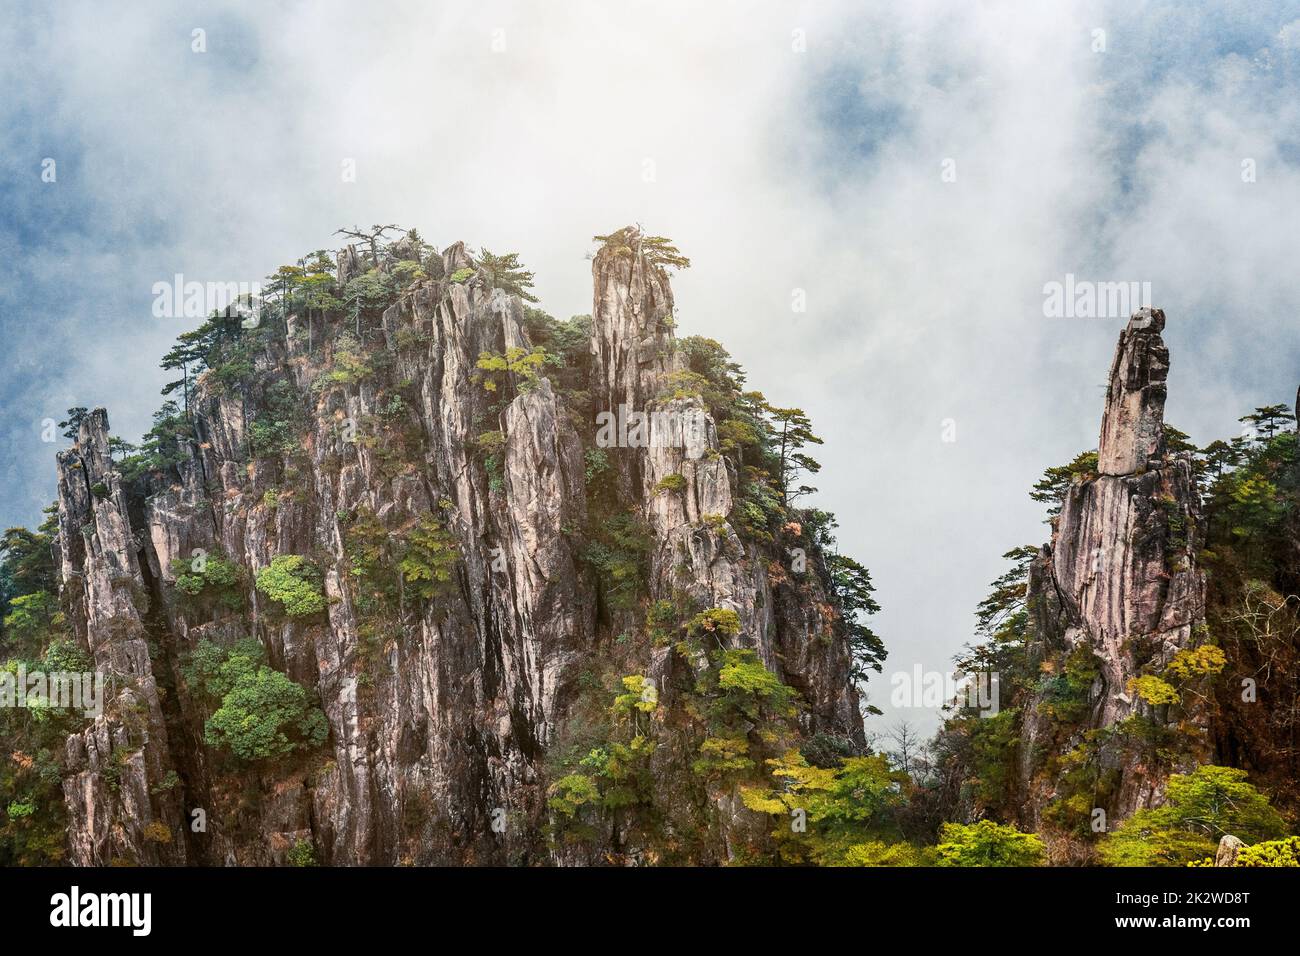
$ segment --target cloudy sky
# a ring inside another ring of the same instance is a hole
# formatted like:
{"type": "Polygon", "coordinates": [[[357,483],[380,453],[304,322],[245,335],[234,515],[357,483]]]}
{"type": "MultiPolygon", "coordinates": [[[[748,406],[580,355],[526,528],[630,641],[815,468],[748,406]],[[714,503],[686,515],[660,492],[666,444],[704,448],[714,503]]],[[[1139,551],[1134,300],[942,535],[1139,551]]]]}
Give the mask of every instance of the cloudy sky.
{"type": "MultiPolygon", "coordinates": [[[[1169,318],[1170,419],[1201,442],[1238,432],[1237,417],[1259,403],[1292,401],[1299,381],[1300,3],[931,3],[651,2],[617,3],[17,3],[0,23],[0,447],[0,522],[31,524],[54,495],[53,445],[41,442],[42,422],[72,405],[107,405],[116,432],[137,439],[160,401],[158,359],[186,321],[153,318],[151,286],[178,273],[202,281],[253,281],[331,239],[338,226],[397,221],[434,241],[517,251],[535,272],[543,307],[559,317],[590,311],[589,238],[635,221],[674,239],[695,265],[675,280],[681,331],[722,340],[773,402],[806,408],[825,440],[818,504],[839,514],[841,548],[872,568],[883,609],[876,623],[892,654],[885,671],[942,670],[971,635],[973,610],[1010,547],[1044,539],[1041,510],[1025,494],[1042,470],[1096,444],[1104,379],[1122,317],[1046,318],[1043,285],[1071,274],[1089,281],[1145,281],[1169,318]]],[[[892,710],[884,679],[871,695],[887,712],[876,731],[905,718],[930,728],[934,714],[892,710]]]]}

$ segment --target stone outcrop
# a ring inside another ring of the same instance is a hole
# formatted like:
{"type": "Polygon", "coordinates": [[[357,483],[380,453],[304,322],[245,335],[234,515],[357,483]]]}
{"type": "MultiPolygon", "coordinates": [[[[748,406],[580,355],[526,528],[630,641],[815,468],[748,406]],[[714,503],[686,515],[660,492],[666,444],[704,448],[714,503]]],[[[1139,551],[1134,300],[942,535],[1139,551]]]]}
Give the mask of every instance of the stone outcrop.
{"type": "MultiPolygon", "coordinates": [[[[1068,654],[1083,646],[1092,653],[1098,672],[1090,692],[1087,724],[1067,741],[1051,741],[1036,700],[1026,708],[1022,771],[1034,823],[1045,802],[1055,795],[1056,781],[1039,776],[1043,746],[1077,746],[1083,729],[1112,728],[1136,713],[1161,722],[1162,709],[1143,700],[1132,684],[1140,675],[1157,673],[1182,648],[1191,646],[1193,633],[1205,620],[1205,579],[1195,560],[1203,524],[1191,458],[1167,454],[1163,418],[1169,358],[1161,333],[1166,320],[1161,310],[1140,309],[1120,336],[1112,366],[1101,431],[1096,474],[1075,481],[1066,492],[1051,541],[1031,568],[1028,598],[1041,657],[1058,670],[1068,654]]],[[[1118,775],[1118,788],[1106,809],[1113,819],[1161,802],[1166,772],[1116,748],[1101,756],[1118,775]]]]}
{"type": "Polygon", "coordinates": [[[1169,363],[1169,353],[1161,334],[1166,323],[1163,310],[1144,308],[1133,315],[1127,328],[1122,331],[1108,378],[1108,390],[1100,434],[1098,472],[1104,476],[1128,476],[1146,469],[1150,463],[1163,458],[1165,449],[1163,419],[1169,363]]]}
{"type": "MultiPolygon", "coordinates": [[[[108,456],[106,416],[92,414],[75,449],[59,457],[63,589],[82,639],[114,682],[119,706],[67,745],[75,773],[66,784],[73,863],[281,864],[305,840],[327,865],[592,862],[605,859],[552,850],[545,837],[547,757],[594,657],[640,619],[602,609],[596,581],[576,537],[587,521],[588,491],[583,437],[593,429],[543,376],[502,406],[482,383],[479,356],[531,348],[522,300],[467,275],[477,265],[461,242],[423,261],[424,275],[381,314],[291,314],[250,360],[253,372],[237,387],[203,376],[192,397],[196,435],[173,470],[155,477],[144,499],[129,505],[108,456]],[[315,695],[330,727],[326,748],[273,765],[234,766],[204,742],[205,710],[180,675],[186,656],[206,637],[225,644],[243,635],[257,638],[272,665],[315,695]],[[364,519],[399,537],[429,518],[455,538],[457,560],[436,601],[417,601],[403,589],[383,607],[366,602],[349,542],[364,519]],[[308,556],[321,570],[328,611],[314,619],[286,618],[253,586],[257,573],[285,554],[308,556]],[[239,610],[187,604],[175,593],[176,568],[200,554],[219,555],[240,568],[239,610]],[[301,448],[267,453],[258,423],[274,389],[289,390],[302,409],[301,448]],[[365,371],[333,380],[325,376],[348,347],[368,355],[365,371]],[[154,820],[175,834],[169,843],[142,836],[154,820]],[[195,833],[187,824],[194,809],[203,809],[207,828],[195,833]],[[120,759],[115,791],[105,766],[120,759]]],[[[821,583],[821,556],[800,586],[768,569],[782,554],[742,540],[729,523],[736,478],[718,451],[717,426],[700,400],[664,394],[676,365],[668,275],[642,250],[639,231],[629,227],[595,257],[591,393],[593,411],[656,411],[648,447],[610,448],[621,497],[652,531],[648,598],[690,594],[702,606],[735,609],[744,623],[738,639],[805,696],[805,728],[863,742],[847,646],[821,583]],[[660,482],[680,474],[684,487],[666,492],[660,482]]],[[[641,663],[670,700],[671,649],[662,648],[641,663]]],[[[339,280],[355,278],[372,264],[349,246],[339,256],[339,280]]],[[[725,830],[701,858],[717,861],[728,854],[725,830]]]]}
{"type": "Polygon", "coordinates": [[[1238,856],[1246,844],[1238,838],[1230,834],[1225,834],[1220,840],[1216,852],[1214,863],[1214,867],[1231,867],[1236,866],[1238,856]]]}
{"type": "Polygon", "coordinates": [[[68,811],[71,858],[80,864],[104,864],[116,859],[149,864],[186,863],[181,806],[170,772],[174,766],[145,626],[150,603],[143,570],[137,559],[139,544],[129,518],[127,501],[109,451],[107,414],[99,408],[81,422],[75,447],[58,455],[60,571],[68,617],[78,641],[89,651],[96,671],[106,675],[108,692],[104,713],[66,743],[66,762],[70,772],[62,782],[68,811]]]}

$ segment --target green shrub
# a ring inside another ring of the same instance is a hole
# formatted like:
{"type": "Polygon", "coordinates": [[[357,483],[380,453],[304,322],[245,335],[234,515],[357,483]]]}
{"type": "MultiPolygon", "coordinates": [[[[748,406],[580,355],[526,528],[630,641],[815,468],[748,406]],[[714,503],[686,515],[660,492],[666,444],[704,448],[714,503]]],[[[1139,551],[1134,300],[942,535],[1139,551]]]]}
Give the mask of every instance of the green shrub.
{"type": "Polygon", "coordinates": [[[797,693],[766,668],[753,650],[745,649],[716,650],[710,657],[710,666],[701,673],[697,681],[696,692],[703,700],[711,732],[748,730],[756,726],[769,724],[773,721],[794,716],[797,693]]]}
{"type": "Polygon", "coordinates": [[[459,556],[456,539],[433,514],[423,515],[406,537],[405,553],[400,562],[399,567],[404,581],[415,586],[417,593],[425,599],[433,598],[446,589],[451,580],[459,556]]]}
{"type": "Polygon", "coordinates": [[[595,782],[590,775],[575,773],[566,775],[553,783],[548,789],[548,807],[570,819],[576,816],[582,807],[599,801],[599,791],[595,782]]]}
{"type": "Polygon", "coordinates": [[[673,638],[680,626],[679,613],[675,604],[671,601],[661,599],[654,602],[648,609],[645,622],[646,631],[654,646],[662,646],[672,643],[673,638]]]}
{"type": "Polygon", "coordinates": [[[275,454],[291,454],[299,449],[300,444],[291,424],[287,422],[268,418],[264,416],[254,421],[249,429],[249,439],[256,456],[260,457],[275,454]]]}
{"type": "Polygon", "coordinates": [[[655,488],[656,492],[667,492],[680,493],[685,490],[687,483],[685,477],[679,473],[675,473],[664,476],[656,485],[655,488]]]}
{"type": "Polygon", "coordinates": [[[733,774],[742,773],[754,768],[755,762],[749,755],[749,742],[746,735],[738,733],[724,734],[706,737],[699,746],[699,758],[692,763],[692,771],[698,775],[713,779],[726,777],[733,774]]]}
{"type": "Polygon", "coordinates": [[[283,756],[297,749],[315,747],[325,743],[328,733],[324,714],[308,702],[306,690],[283,674],[264,665],[239,673],[217,709],[205,724],[205,741],[210,746],[227,750],[240,760],[252,761],[283,756]]]}
{"type": "Polygon", "coordinates": [[[290,866],[299,867],[314,867],[318,865],[316,860],[314,844],[307,840],[301,839],[296,841],[287,856],[287,861],[290,866]]]}
{"type": "Polygon", "coordinates": [[[1234,865],[1238,867],[1300,867],[1300,836],[1291,836],[1281,840],[1267,841],[1244,847],[1239,852],[1234,865]]]}
{"type": "Polygon", "coordinates": [[[608,472],[610,466],[608,452],[602,448],[589,448],[584,453],[584,472],[587,483],[591,484],[608,472]]]}
{"type": "Polygon", "coordinates": [[[989,820],[983,820],[971,825],[944,823],[940,829],[940,842],[936,849],[937,865],[947,867],[1023,867],[1044,865],[1046,853],[1042,840],[1035,834],[1022,832],[1010,826],[1001,825],[989,820]]]}
{"type": "Polygon", "coordinates": [[[326,600],[321,587],[321,576],[319,570],[302,555],[281,555],[273,559],[270,565],[258,572],[256,579],[256,589],[281,605],[285,613],[291,617],[304,617],[322,612],[326,606],[326,600]]]}
{"type": "Polygon", "coordinates": [[[891,768],[887,758],[879,754],[843,759],[838,766],[824,768],[812,765],[798,752],[791,750],[776,758],[765,761],[771,777],[769,787],[740,786],[741,800],[749,810],[774,816],[777,827],[772,833],[780,858],[791,862],[838,866],[915,865],[919,862],[919,852],[907,845],[893,842],[900,836],[893,815],[906,804],[906,775],[891,768]],[[794,831],[790,823],[792,813],[802,813],[808,825],[803,831],[794,831]]]}
{"type": "Polygon", "coordinates": [[[632,512],[624,512],[606,519],[599,524],[583,555],[597,570],[606,601],[616,610],[631,610],[635,608],[645,585],[649,552],[653,546],[653,539],[648,528],[638,515],[632,512]]]}
{"type": "Polygon", "coordinates": [[[177,591],[192,601],[214,600],[230,610],[237,610],[244,605],[240,567],[220,555],[209,555],[200,562],[194,559],[175,558],[170,564],[177,591]]]}
{"type": "Polygon", "coordinates": [[[1167,805],[1154,809],[1141,809],[1125,821],[1101,843],[1100,852],[1105,864],[1113,866],[1153,866],[1186,865],[1213,854],[1221,837],[1231,833],[1249,844],[1285,835],[1285,823],[1266,797],[1247,781],[1246,771],[1207,764],[1188,774],[1174,774],[1167,780],[1167,805]]]}
{"type": "Polygon", "coordinates": [[[698,638],[704,635],[710,635],[721,645],[740,634],[741,624],[737,612],[730,609],[713,607],[694,615],[687,623],[687,631],[690,636],[698,638]]]}
{"type": "Polygon", "coordinates": [[[521,347],[508,347],[505,354],[482,351],[475,365],[479,371],[474,374],[488,392],[497,392],[505,383],[516,382],[520,390],[525,390],[537,379],[539,372],[547,357],[545,351],[540,347],[525,349],[521,347]]]}
{"type": "Polygon", "coordinates": [[[1040,710],[1058,722],[1068,724],[1077,723],[1087,715],[1091,689],[1100,671],[1099,662],[1086,643],[1074,649],[1067,658],[1061,673],[1046,679],[1040,684],[1039,690],[1041,697],[1040,710]]]}
{"type": "Polygon", "coordinates": [[[496,492],[504,489],[504,448],[506,440],[506,434],[498,429],[479,434],[475,439],[475,443],[483,460],[485,470],[488,476],[489,487],[496,492]]]}
{"type": "Polygon", "coordinates": [[[374,368],[355,337],[350,333],[344,332],[339,338],[334,348],[332,367],[322,373],[312,384],[313,391],[320,391],[330,386],[356,384],[366,380],[374,373],[374,368]]]}

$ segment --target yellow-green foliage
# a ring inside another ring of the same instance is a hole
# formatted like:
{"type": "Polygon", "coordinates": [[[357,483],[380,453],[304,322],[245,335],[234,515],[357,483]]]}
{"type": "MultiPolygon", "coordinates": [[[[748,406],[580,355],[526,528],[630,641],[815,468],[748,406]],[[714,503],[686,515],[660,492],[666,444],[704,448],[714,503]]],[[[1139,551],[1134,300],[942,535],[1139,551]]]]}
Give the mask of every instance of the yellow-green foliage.
{"type": "Polygon", "coordinates": [[[258,572],[256,579],[256,589],[281,605],[285,613],[292,617],[304,617],[319,613],[325,609],[326,601],[321,586],[321,576],[319,570],[302,555],[282,555],[274,558],[269,566],[258,572]]]}
{"type": "Polygon", "coordinates": [[[1001,825],[989,820],[982,820],[970,825],[946,823],[940,827],[940,842],[935,849],[937,865],[948,867],[1015,867],[1044,865],[1047,848],[1036,834],[1022,832],[1010,826],[1001,825]]]}
{"type": "Polygon", "coordinates": [[[664,403],[686,399],[702,397],[703,392],[709,387],[709,380],[704,376],[688,370],[678,370],[665,376],[655,398],[657,402],[664,403]]]}
{"type": "Polygon", "coordinates": [[[628,675],[621,679],[625,692],[616,697],[610,711],[617,717],[635,716],[635,712],[652,713],[657,709],[657,693],[652,681],[641,675],[628,675]]]}
{"type": "Polygon", "coordinates": [[[714,654],[712,658],[715,668],[710,668],[700,682],[700,689],[712,700],[711,715],[728,724],[736,716],[755,723],[764,721],[765,716],[782,717],[794,716],[795,691],[783,683],[763,665],[754,651],[747,649],[728,649],[714,654]]]}
{"type": "Polygon", "coordinates": [[[728,608],[713,607],[694,615],[687,623],[688,634],[692,637],[711,636],[721,645],[725,643],[724,639],[734,638],[740,634],[741,624],[737,612],[728,608]]]}
{"type": "Polygon", "coordinates": [[[58,599],[52,592],[37,591],[32,593],[12,598],[9,602],[9,613],[3,618],[3,631],[8,651],[29,651],[35,653],[49,638],[51,634],[62,632],[65,624],[65,616],[59,609],[58,599]]]}
{"type": "Polygon", "coordinates": [[[433,514],[422,516],[408,534],[405,541],[405,553],[399,565],[404,581],[413,585],[420,596],[427,599],[435,597],[450,584],[458,556],[456,539],[433,514]]]}
{"type": "Polygon", "coordinates": [[[171,844],[173,837],[172,832],[170,828],[167,824],[160,821],[153,821],[145,826],[143,832],[144,839],[149,842],[160,844],[171,844]]]}
{"type": "Polygon", "coordinates": [[[577,767],[555,781],[548,789],[548,806],[560,816],[556,822],[565,839],[580,839],[592,835],[593,813],[583,814],[584,807],[598,813],[621,813],[626,826],[639,810],[651,807],[655,797],[655,779],[650,770],[650,760],[658,745],[654,736],[657,699],[654,685],[646,676],[633,674],[621,678],[622,693],[616,694],[608,710],[610,720],[604,741],[591,748],[577,762],[577,767]]]}
{"type": "Polygon", "coordinates": [[[374,371],[368,358],[355,338],[349,333],[344,332],[339,338],[334,349],[332,367],[320,375],[313,384],[313,390],[318,391],[332,385],[345,385],[356,384],[369,378],[374,371]]]}
{"type": "Polygon", "coordinates": [[[701,524],[720,536],[726,536],[728,529],[728,524],[725,515],[711,513],[703,515],[701,519],[701,524]]]}
{"type": "Polygon", "coordinates": [[[925,857],[922,851],[907,842],[887,843],[879,841],[867,841],[869,842],[848,844],[838,858],[825,861],[822,865],[856,867],[912,867],[924,865],[925,857]]]}
{"type": "Polygon", "coordinates": [[[395,539],[369,507],[360,507],[346,525],[344,533],[345,553],[349,561],[349,570],[356,583],[358,595],[367,612],[385,599],[395,598],[397,594],[397,577],[393,569],[391,551],[395,539]]]}
{"type": "Polygon", "coordinates": [[[755,768],[755,762],[749,756],[749,742],[746,735],[738,733],[705,737],[699,748],[699,758],[692,763],[693,772],[707,778],[716,779],[755,768]]]}
{"type": "Polygon", "coordinates": [[[1153,706],[1176,704],[1182,699],[1174,687],[1159,677],[1152,675],[1144,675],[1130,680],[1128,684],[1128,690],[1130,694],[1135,694],[1147,703],[1153,706]]]}
{"type": "Polygon", "coordinates": [[[536,378],[547,357],[544,349],[539,346],[529,349],[518,347],[509,347],[504,355],[488,351],[481,352],[476,363],[477,369],[486,374],[477,376],[487,391],[496,392],[502,382],[512,376],[517,377],[521,389],[531,384],[536,378]]]}
{"type": "Polygon", "coordinates": [[[387,528],[369,508],[361,507],[345,524],[344,543],[363,612],[369,615],[381,610],[384,602],[397,599],[402,593],[401,584],[409,585],[416,595],[428,599],[441,595],[450,584],[459,555],[456,538],[435,514],[425,514],[405,531],[387,528]]]}
{"type": "Polygon", "coordinates": [[[905,775],[891,769],[883,754],[847,758],[836,768],[813,767],[799,751],[789,750],[780,757],[765,761],[772,779],[768,786],[742,786],[739,791],[744,805],[752,811],[774,816],[775,829],[771,833],[782,859],[792,862],[806,861],[824,865],[891,865],[885,860],[897,860],[901,866],[920,861],[916,849],[900,843],[890,815],[906,803],[905,775]]]}
{"type": "Polygon", "coordinates": [[[686,480],[684,476],[678,473],[674,473],[665,476],[658,481],[655,488],[656,492],[666,492],[681,493],[686,487],[686,480]]]}
{"type": "Polygon", "coordinates": [[[1281,840],[1267,841],[1244,847],[1240,850],[1234,865],[1238,867],[1300,867],[1300,836],[1291,836],[1281,840]]]}
{"type": "Polygon", "coordinates": [[[296,841],[287,856],[288,864],[295,867],[317,867],[314,845],[308,840],[301,839],[296,841]]]}
{"type": "Polygon", "coordinates": [[[1204,644],[1194,649],[1180,650],[1170,662],[1166,669],[1166,675],[1181,681],[1185,681],[1204,676],[1217,674],[1222,671],[1226,663],[1226,657],[1222,649],[1212,644],[1204,644]]]}
{"type": "Polygon", "coordinates": [[[1166,805],[1156,809],[1140,809],[1106,838],[1099,847],[1103,862],[1113,866],[1181,866],[1213,854],[1220,838],[1228,832],[1251,843],[1283,836],[1286,825],[1264,795],[1247,782],[1247,772],[1234,768],[1206,765],[1188,774],[1175,774],[1168,779],[1166,805]]]}
{"type": "Polygon", "coordinates": [[[565,776],[554,782],[548,789],[549,798],[547,806],[568,818],[573,818],[582,807],[598,802],[600,794],[595,781],[587,774],[573,773],[565,776]]]}

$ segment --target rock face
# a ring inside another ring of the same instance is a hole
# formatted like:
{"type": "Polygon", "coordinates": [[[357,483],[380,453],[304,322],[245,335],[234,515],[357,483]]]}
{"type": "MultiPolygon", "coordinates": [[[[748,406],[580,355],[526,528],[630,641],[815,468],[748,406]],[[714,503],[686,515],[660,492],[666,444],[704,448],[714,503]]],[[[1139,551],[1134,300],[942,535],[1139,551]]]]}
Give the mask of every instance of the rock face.
{"type": "MultiPolygon", "coordinates": [[[[1196,564],[1197,546],[1204,532],[1191,458],[1166,454],[1163,416],[1169,360],[1161,334],[1166,320],[1161,310],[1143,309],[1134,314],[1120,337],[1112,365],[1099,445],[1097,473],[1070,486],[1054,524],[1053,538],[1031,568],[1028,600],[1042,657],[1059,669],[1064,657],[1082,647],[1091,653],[1097,672],[1089,696],[1089,716],[1082,730],[1114,727],[1135,714],[1162,723],[1164,707],[1144,701],[1131,682],[1158,671],[1182,648],[1191,646],[1193,631],[1205,621],[1205,579],[1196,564]]],[[[1106,809],[1113,819],[1161,802],[1164,774],[1137,755],[1115,748],[1103,751],[1102,762],[1118,776],[1118,785],[1106,809]]],[[[1049,741],[1047,724],[1037,716],[1041,699],[1026,708],[1022,771],[1035,824],[1045,802],[1056,794],[1055,782],[1040,775],[1043,747],[1078,745],[1079,733],[1065,741],[1049,741]]]]}
{"type": "Polygon", "coordinates": [[[1238,838],[1230,834],[1225,834],[1220,840],[1216,853],[1214,867],[1235,867],[1238,856],[1246,844],[1238,838]]]}
{"type": "MultiPolygon", "coordinates": [[[[546,839],[547,759],[559,727],[570,717],[591,661],[641,618],[602,606],[596,579],[574,536],[587,520],[588,479],[582,436],[593,429],[543,376],[500,407],[483,383],[480,356],[531,348],[522,301],[465,274],[477,265],[459,242],[425,261],[425,274],[379,315],[289,314],[279,337],[248,357],[253,372],[234,385],[207,374],[192,397],[197,438],[143,500],[129,506],[107,451],[107,418],[97,411],[59,463],[63,590],[82,638],[117,694],[110,714],[67,743],[75,774],[65,783],[73,863],[281,864],[305,840],[322,863],[337,865],[592,862],[606,857],[553,849],[546,839]],[[205,709],[180,673],[189,654],[203,638],[256,637],[270,664],[317,696],[330,736],[323,750],[271,765],[236,767],[204,742],[205,709]],[[456,562],[436,601],[419,600],[400,578],[390,599],[368,597],[354,542],[365,528],[379,528],[374,547],[426,527],[429,520],[455,538],[456,562]],[[306,555],[321,569],[327,612],[301,620],[283,615],[253,583],[276,555],[306,555]],[[241,570],[234,609],[184,602],[175,589],[178,565],[202,555],[221,555],[241,570]],[[268,453],[261,421],[276,389],[301,411],[300,445],[268,453]],[[349,350],[367,354],[365,370],[343,374],[349,350]],[[194,810],[203,810],[206,829],[190,827],[194,810]]],[[[622,502],[652,530],[648,598],[688,593],[702,606],[734,609],[744,623],[735,644],[748,647],[807,700],[804,728],[863,742],[848,648],[822,585],[821,555],[810,556],[815,573],[798,586],[768,570],[780,554],[741,539],[728,521],[736,478],[718,451],[717,426],[700,400],[662,394],[675,368],[669,281],[630,227],[595,257],[591,353],[592,411],[655,411],[648,444],[608,449],[622,502]],[[669,494],[660,482],[681,474],[685,487],[669,494]]],[[[657,648],[641,664],[671,705],[672,649],[657,648]]],[[[724,819],[698,860],[721,861],[728,856],[726,800],[718,797],[724,819]]],[[[339,256],[340,279],[353,278],[372,266],[350,246],[339,256]]]]}
{"type": "Polygon", "coordinates": [[[101,408],[83,420],[74,449],[58,455],[60,568],[66,607],[77,639],[90,651],[96,670],[108,676],[108,698],[104,712],[89,728],[67,739],[66,756],[71,773],[62,783],[68,812],[71,858],[80,864],[97,865],[125,857],[149,864],[187,863],[180,804],[169,773],[174,765],[145,625],[150,604],[143,571],[137,560],[138,545],[127,514],[127,502],[108,451],[108,418],[101,408]]]}
{"type": "Polygon", "coordinates": [[[1129,476],[1147,468],[1149,463],[1164,457],[1163,411],[1167,393],[1165,385],[1169,369],[1169,354],[1161,335],[1165,325],[1163,310],[1144,308],[1133,315],[1127,328],[1122,332],[1109,375],[1109,385],[1101,429],[1098,471],[1103,476],[1129,476]]]}

